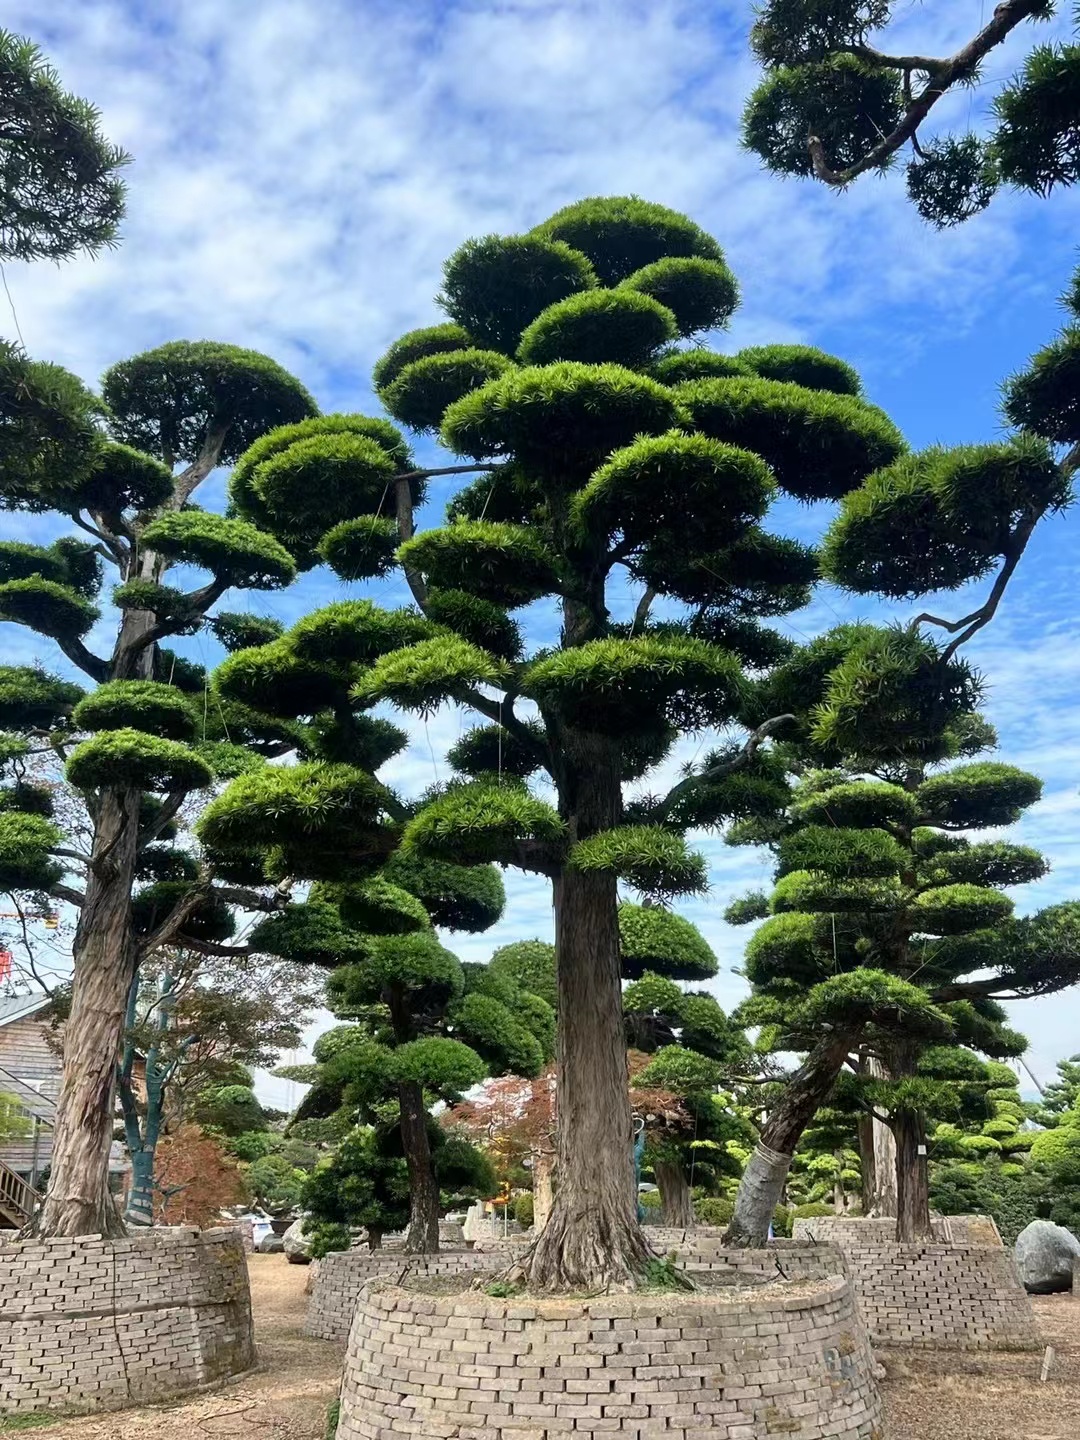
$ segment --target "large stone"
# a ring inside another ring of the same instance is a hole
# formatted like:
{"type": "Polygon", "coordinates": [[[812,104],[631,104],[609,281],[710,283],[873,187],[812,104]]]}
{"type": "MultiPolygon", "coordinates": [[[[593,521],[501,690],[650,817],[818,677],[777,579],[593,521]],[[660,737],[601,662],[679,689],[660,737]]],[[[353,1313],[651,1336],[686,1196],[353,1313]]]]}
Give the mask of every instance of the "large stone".
{"type": "Polygon", "coordinates": [[[303,1229],[306,1217],[301,1217],[292,1224],[282,1237],[284,1252],[290,1264],[309,1264],[311,1260],[311,1237],[305,1235],[303,1229]]]}
{"type": "Polygon", "coordinates": [[[285,1247],[283,1237],[271,1233],[263,1238],[259,1243],[257,1249],[259,1254],[276,1254],[283,1253],[285,1247]]]}
{"type": "Polygon", "coordinates": [[[1036,1220],[1027,1226],[1018,1237],[1015,1248],[1015,1259],[1021,1281],[1028,1293],[1045,1294],[1069,1291],[1072,1287],[1073,1263],[1080,1254],[1080,1241],[1069,1230],[1045,1220],[1036,1220]]]}

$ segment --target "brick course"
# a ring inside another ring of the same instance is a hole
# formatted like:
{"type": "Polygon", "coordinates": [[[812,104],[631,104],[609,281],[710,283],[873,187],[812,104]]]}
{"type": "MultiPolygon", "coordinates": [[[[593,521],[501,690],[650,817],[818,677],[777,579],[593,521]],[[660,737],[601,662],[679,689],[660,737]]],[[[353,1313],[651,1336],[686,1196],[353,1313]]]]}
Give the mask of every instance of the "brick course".
{"type": "Polygon", "coordinates": [[[795,1221],[795,1238],[799,1241],[818,1240],[839,1248],[847,1260],[873,1344],[956,1350],[1036,1350],[1042,1346],[1032,1305],[1017,1276],[1012,1256],[1000,1243],[973,1243],[958,1237],[997,1235],[996,1228],[982,1217],[951,1217],[935,1224],[940,1240],[901,1245],[895,1241],[895,1220],[824,1218],[795,1221]]]}
{"type": "Polygon", "coordinates": [[[497,1300],[475,1291],[439,1298],[396,1287],[386,1279],[371,1280],[362,1292],[350,1335],[344,1373],[338,1440],[396,1440],[397,1436],[456,1437],[460,1440],[565,1440],[565,1436],[643,1440],[752,1440],[788,1435],[803,1440],[880,1440],[881,1417],[868,1342],[847,1277],[713,1293],[614,1296],[590,1300],[497,1300]]]}
{"type": "Polygon", "coordinates": [[[255,1360],[247,1269],[240,1236],[235,1229],[201,1231],[188,1227],[169,1227],[110,1241],[97,1236],[0,1244],[0,1415],[56,1410],[92,1411],[169,1398],[249,1369],[255,1360]]]}

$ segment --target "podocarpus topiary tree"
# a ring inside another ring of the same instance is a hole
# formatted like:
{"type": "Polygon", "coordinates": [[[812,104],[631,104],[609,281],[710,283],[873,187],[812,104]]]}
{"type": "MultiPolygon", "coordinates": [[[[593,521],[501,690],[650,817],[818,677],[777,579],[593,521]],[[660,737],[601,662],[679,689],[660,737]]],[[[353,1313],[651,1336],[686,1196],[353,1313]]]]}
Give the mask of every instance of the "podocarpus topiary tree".
{"type": "MultiPolygon", "coordinates": [[[[704,863],[685,847],[686,829],[751,811],[772,782],[757,752],[775,717],[760,720],[745,747],[720,751],[669,794],[626,812],[622,787],[658,763],[681,733],[722,728],[742,715],[748,691],[741,666],[766,667],[787,651],[783,639],[757,621],[803,604],[817,569],[812,551],[760,528],[778,487],[804,501],[838,499],[905,450],[889,419],[862,399],[849,366],[803,347],[761,347],[730,358],[694,342],[732,313],[737,289],[716,242],[685,217],[636,199],[600,199],[567,207],[526,235],[469,241],[447,263],[441,303],[451,320],[401,337],[376,367],[376,388],[393,416],[418,431],[436,432],[466,470],[485,472],[455,495],[445,527],[414,534],[415,475],[372,470],[369,515],[332,525],[326,477],[335,447],[284,432],[257,445],[233,474],[233,505],[290,545],[308,544],[348,579],[376,578],[400,565],[423,617],[412,643],[354,645],[346,656],[365,668],[352,687],[355,699],[426,714],[448,699],[473,708],[489,723],[465,735],[450,757],[461,776],[404,825],[401,852],[412,859],[514,864],[548,878],[553,886],[558,954],[560,1187],[551,1218],[529,1262],[530,1283],[544,1290],[633,1282],[648,1254],[636,1220],[620,980],[617,889],[620,879],[646,896],[671,897],[704,887],[704,863]],[[560,634],[529,656],[513,612],[545,599],[559,609],[560,634]],[[534,775],[554,783],[554,805],[529,786],[534,775]],[[643,587],[630,599],[620,568],[643,587]]],[[[322,682],[343,654],[300,645],[238,657],[221,688],[265,693],[322,682]]]]}
{"type": "Polygon", "coordinates": [[[296,568],[288,550],[247,522],[201,511],[191,497],[215,466],[233,459],[267,429],[314,414],[314,402],[299,383],[265,356],[224,344],[175,342],[113,367],[105,376],[101,402],[57,367],[33,365],[5,389],[0,502],[7,508],[64,515],[85,539],[67,535],[48,546],[0,543],[0,619],[26,626],[55,645],[95,688],[87,690],[35,667],[9,666],[0,670],[0,728],[8,732],[3,757],[14,780],[0,815],[0,883],[4,888],[44,893],[79,906],[72,999],[48,1197],[39,1220],[44,1235],[113,1234],[121,1226],[107,1188],[107,1148],[112,1129],[113,1081],[129,988],[140,958],[172,938],[196,948],[219,944],[233,932],[229,907],[237,898],[270,909],[276,901],[223,887],[210,894],[211,873],[189,855],[172,856],[165,842],[187,797],[284,744],[274,727],[236,722],[224,744],[224,715],[208,710],[202,673],[160,646],[165,637],[195,629],[228,588],[275,589],[291,582],[296,568]],[[28,753],[52,752],[86,805],[91,820],[85,849],[50,818],[48,797],[18,781],[28,753]],[[120,619],[99,654],[84,638],[97,622],[104,566],[119,580],[111,595],[120,619]],[[168,568],[179,563],[204,572],[203,583],[185,592],[163,584],[168,568]],[[141,877],[154,890],[133,909],[132,892],[141,877]],[[109,438],[93,424],[99,410],[106,415],[109,438]]]}
{"type": "MultiPolygon", "coordinates": [[[[1037,518],[1069,493],[1063,473],[1046,450],[1014,443],[905,458],[902,438],[881,413],[862,400],[851,367],[804,347],[759,347],[730,358],[678,340],[727,318],[735,289],[715,242],[684,217],[631,198],[570,205],[526,236],[470,241],[447,264],[442,302],[452,321],[402,337],[376,366],[376,386],[392,414],[417,430],[431,430],[469,463],[430,472],[368,468],[348,493],[356,518],[329,524],[341,497],[338,440],[312,443],[288,429],[251,450],[233,476],[235,508],[356,580],[388,574],[398,562],[429,628],[393,654],[386,630],[366,621],[343,659],[365,670],[352,686],[354,705],[388,702],[424,714],[448,699],[473,708],[490,723],[464,736],[449,758],[462,776],[403,826],[405,856],[515,864],[549,877],[555,897],[560,1017],[559,1199],[528,1267],[533,1285],[548,1289],[630,1282],[646,1260],[635,1212],[619,986],[617,886],[620,879],[647,895],[670,897],[704,885],[704,864],[685,848],[685,831],[776,805],[777,769],[759,747],[784,717],[761,711],[739,665],[767,669],[790,648],[758,619],[804,604],[818,565],[811,551],[760,529],[775,486],[804,501],[853,496],[847,533],[868,525],[874,557],[892,556],[891,514],[904,553],[934,564],[946,587],[1001,568],[987,605],[958,624],[954,647],[989,618],[1037,518]],[[659,762],[680,732],[721,727],[738,718],[753,726],[748,742],[714,751],[667,795],[623,807],[623,785],[659,762]],[[451,501],[448,526],[415,535],[415,485],[428,474],[485,471],[451,501]],[[508,612],[553,598],[563,621],[557,643],[525,657],[522,630],[508,612]],[[919,518],[890,503],[892,467],[897,467],[919,518]],[[556,787],[554,807],[528,786],[544,771],[556,787]],[[621,565],[645,587],[635,607],[617,573],[621,565]]],[[[223,688],[252,697],[288,692],[309,708],[332,668],[298,631],[295,643],[238,657],[223,688]]],[[[924,722],[945,659],[915,635],[917,653],[886,648],[879,685],[907,724],[924,722]]],[[[838,721],[851,726],[858,684],[838,721]]],[[[882,562],[882,589],[896,581],[882,562]]]]}
{"type": "Polygon", "coordinates": [[[948,93],[991,82],[980,78],[984,61],[1019,26],[1054,14],[1053,0],[1001,0],[952,54],[930,55],[919,47],[894,49],[885,35],[897,10],[888,0],[770,0],[758,11],[750,43],[766,74],[744,110],[744,138],[771,170],[810,177],[841,189],[866,172],[883,172],[909,144],[913,153],[907,165],[907,193],[923,218],[942,228],[959,223],[984,210],[1003,183],[1044,196],[1055,186],[1072,185],[1080,175],[1080,159],[1075,136],[1080,50],[1075,44],[1036,44],[1018,73],[1001,84],[993,100],[994,119],[988,135],[977,135],[968,119],[967,133],[927,135],[934,107],[948,93]]]}
{"type": "MultiPolygon", "coordinates": [[[[324,1118],[343,1110],[372,1136],[351,1139],[313,1184],[307,1201],[320,1221],[340,1221],[339,1208],[327,1206],[326,1193],[334,1175],[366,1196],[364,1213],[354,1213],[352,1222],[380,1231],[391,1226],[390,1214],[374,1219],[370,1209],[380,1195],[380,1176],[395,1153],[403,1157],[408,1179],[407,1251],[438,1251],[439,1187],[461,1191],[463,1162],[474,1164],[481,1179],[486,1174],[465,1143],[447,1136],[428,1113],[435,1100],[452,1104],[490,1073],[537,1076],[550,1058],[554,1042],[554,1014],[546,1003],[481,965],[463,965],[437,940],[422,906],[407,907],[408,891],[370,882],[365,886],[343,886],[337,891],[344,950],[355,958],[329,974],[328,1001],[335,1015],[357,1023],[338,1027],[317,1041],[314,1067],[285,1072],[309,1080],[312,1086],[297,1112],[297,1119],[324,1118]],[[365,926],[365,932],[349,930],[350,917],[365,926]]],[[[311,923],[313,907],[327,903],[316,899],[261,924],[264,931],[311,923]]],[[[397,1193],[392,1184],[384,1201],[397,1193]]],[[[392,1182],[393,1166],[383,1179],[392,1182]]]]}
{"type": "Polygon", "coordinates": [[[880,1062],[881,1078],[852,1078],[865,1100],[896,1135],[898,1237],[915,1239],[930,1232],[926,1153],[928,1111],[941,1110],[958,1078],[952,1041],[998,1057],[1020,1053],[1027,1043],[1004,1025],[1000,999],[1051,993],[1080,979],[1080,907],[1066,903],[1017,921],[1005,889],[1039,879],[1048,867],[1038,851],[1003,841],[973,842],[963,832],[1009,825],[1039,798],[1042,786],[1035,777],[999,762],[970,759],[993,741],[992,730],[968,711],[978,693],[969,670],[954,658],[923,692],[935,709],[917,725],[885,686],[875,696],[865,677],[885,674],[884,658],[905,647],[928,645],[914,633],[846,628],[818,639],[767,682],[786,694],[797,681],[812,706],[812,662],[846,647],[846,656],[826,679],[821,703],[804,715],[802,740],[788,741],[789,764],[803,772],[781,817],[735,828],[733,840],[768,841],[777,855],[777,883],[770,897],[742,905],[737,919],[772,912],[747,945],[745,970],[755,992],[737,1018],[765,1026],[764,1044],[810,1054],[774,1106],[742,1184],[730,1235],[733,1244],[761,1241],[797,1142],[848,1062],[870,1053],[880,1062]],[[845,737],[843,718],[856,675],[860,724],[854,739],[845,737]],[[805,757],[815,755],[832,767],[808,769],[805,757]],[[842,743],[862,749],[841,759],[842,743]]]}

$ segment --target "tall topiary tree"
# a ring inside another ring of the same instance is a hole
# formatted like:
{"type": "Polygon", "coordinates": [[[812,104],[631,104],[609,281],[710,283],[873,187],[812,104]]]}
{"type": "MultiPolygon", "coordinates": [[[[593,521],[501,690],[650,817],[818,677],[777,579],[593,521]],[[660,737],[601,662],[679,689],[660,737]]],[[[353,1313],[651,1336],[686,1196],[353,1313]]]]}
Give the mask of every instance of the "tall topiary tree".
{"type": "Polygon", "coordinates": [[[300,384],[265,356],[227,345],[176,342],[116,366],[105,375],[101,402],[56,367],[33,366],[27,393],[11,390],[0,498],[6,508],[62,515],[79,531],[48,546],[0,543],[0,619],[28,627],[56,646],[93,686],[88,690],[32,666],[0,669],[0,726],[8,733],[2,754],[12,780],[0,818],[0,882],[6,888],[46,893],[79,907],[73,988],[49,1193],[39,1222],[45,1235],[113,1234],[121,1227],[107,1188],[107,1148],[112,1129],[113,1080],[129,987],[140,957],[168,941],[214,946],[233,933],[228,907],[237,899],[271,909],[274,899],[209,888],[214,875],[189,855],[171,859],[163,845],[186,799],[253,761],[247,750],[281,746],[279,734],[238,723],[225,744],[223,716],[208,713],[201,673],[160,646],[166,637],[196,629],[227,588],[276,589],[291,582],[297,567],[286,548],[247,522],[200,510],[191,497],[215,466],[234,459],[267,429],[314,414],[315,404],[300,384]],[[84,801],[91,822],[85,848],[50,817],[49,797],[18,782],[28,752],[51,751],[84,801]],[[107,566],[118,582],[110,593],[120,620],[97,630],[104,643],[92,648],[85,637],[99,622],[98,596],[107,566]],[[164,584],[166,572],[177,563],[203,571],[203,582],[187,592],[164,584]],[[140,876],[158,887],[133,908],[132,893],[140,876]],[[108,437],[93,423],[98,413],[107,415],[108,437]]]}
{"type": "Polygon", "coordinates": [[[411,643],[321,653],[300,646],[235,659],[221,693],[255,695],[324,678],[343,657],[363,667],[352,694],[362,706],[384,701],[421,715],[450,700],[475,709],[486,722],[454,748],[455,780],[403,826],[401,852],[412,859],[519,865],[552,883],[558,952],[560,1187],[552,1215],[530,1261],[531,1283],[545,1290],[631,1282],[647,1259],[636,1217],[620,981],[618,881],[649,897],[673,897],[705,886],[704,862],[685,847],[685,830],[752,810],[772,782],[758,749],[777,717],[760,718],[745,746],[719,752],[666,796],[627,810],[622,787],[660,762],[680,733],[721,728],[743,715],[748,692],[742,666],[766,667],[786,652],[784,640],[757,621],[802,605],[817,571],[813,553],[760,527],[778,488],[804,501],[837,500],[905,451],[897,429],[862,397],[850,367],[803,347],[765,347],[728,358],[697,344],[700,333],[726,323],[737,289],[716,242],[685,217],[637,199],[600,199],[566,207],[527,235],[469,241],[447,263],[441,301],[450,321],[400,338],[376,367],[376,388],[392,416],[420,432],[435,433],[463,462],[445,470],[482,473],[453,498],[446,526],[416,534],[414,476],[404,465],[371,486],[370,514],[327,528],[327,450],[271,436],[246,455],[232,478],[233,506],[289,544],[309,543],[346,579],[376,578],[400,565],[425,622],[411,643]],[[559,636],[529,654],[514,612],[541,600],[558,608],[559,636]],[[529,785],[535,775],[552,781],[555,804],[529,785]],[[642,587],[631,599],[621,570],[642,587]]]}
{"type": "Polygon", "coordinates": [[[769,842],[778,861],[772,896],[741,905],[737,919],[770,912],[747,946],[745,969],[755,992],[739,1018],[764,1026],[767,1045],[810,1053],[770,1114],[740,1191],[730,1237],[735,1244],[761,1241],[797,1141],[849,1062],[870,1053],[880,1064],[879,1077],[861,1080],[862,1093],[896,1136],[898,1234],[904,1241],[930,1234],[926,1121],[959,1078],[949,1043],[957,1042],[993,1056],[1018,1055],[1027,1043],[1005,1026],[1000,999],[1054,992],[1080,978],[1080,909],[1062,904],[1017,921],[1005,889],[1039,879],[1049,867],[1038,851],[1003,841],[972,842],[964,832],[1012,824],[1042,793],[1038,779],[1005,764],[972,758],[993,742],[992,731],[969,710],[978,693],[970,672],[959,660],[940,661],[935,650],[914,633],[863,629],[827,633],[775,673],[767,684],[787,694],[797,682],[812,707],[811,670],[826,657],[845,656],[825,678],[819,705],[802,713],[802,738],[788,743],[789,762],[801,773],[783,814],[735,829],[731,839],[769,842]],[[918,692],[931,706],[921,717],[896,704],[896,690],[870,691],[900,654],[913,652],[945,665],[918,692]],[[833,762],[829,769],[808,768],[808,758],[833,762]],[[858,726],[848,729],[848,707],[858,726]]]}

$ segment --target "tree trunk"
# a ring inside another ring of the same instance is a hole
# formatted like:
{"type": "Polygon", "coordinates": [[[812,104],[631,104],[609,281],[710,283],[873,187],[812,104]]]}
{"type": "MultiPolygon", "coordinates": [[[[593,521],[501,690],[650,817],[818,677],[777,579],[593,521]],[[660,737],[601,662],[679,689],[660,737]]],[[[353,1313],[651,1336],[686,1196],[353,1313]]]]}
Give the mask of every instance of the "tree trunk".
{"type": "Polygon", "coordinates": [[[64,1064],[62,1088],[58,1101],[48,1193],[36,1229],[41,1236],[123,1235],[126,1231],[108,1186],[110,1145],[113,1138],[115,1079],[130,986],[137,964],[129,909],[138,838],[139,791],[115,788],[101,794],[86,888],[74,944],[74,969],[70,1015],[64,1029],[64,1064]]]}
{"type": "Polygon", "coordinates": [[[655,1161],[652,1166],[661,1198],[661,1218],[663,1225],[675,1228],[690,1228],[696,1224],[693,1208],[691,1192],[681,1165],[676,1161],[655,1161]]]}
{"type": "Polygon", "coordinates": [[[367,1226],[367,1243],[369,1251],[375,1251],[382,1248],[383,1234],[383,1230],[379,1227],[367,1226]]]}
{"type": "Polygon", "coordinates": [[[132,1182],[124,1212],[124,1220],[127,1224],[137,1226],[149,1226],[153,1224],[153,1188],[155,1152],[141,1146],[129,1150],[132,1166],[132,1182]]]}
{"type": "Polygon", "coordinates": [[[544,1229],[549,1218],[553,1202],[553,1157],[547,1150],[534,1150],[533,1155],[533,1167],[532,1171],[534,1211],[533,1216],[533,1232],[538,1236],[544,1229]]]}
{"type": "Polygon", "coordinates": [[[829,1032],[817,1044],[787,1083],[778,1102],[770,1114],[744,1172],[737,1195],[734,1214],[724,1240],[726,1246],[754,1248],[766,1244],[774,1212],[781,1199],[795,1148],[805,1129],[830,1094],[856,1038],[851,1032],[829,1032]]]}
{"type": "Polygon", "coordinates": [[[875,1201],[877,1190],[873,1136],[873,1120],[869,1114],[863,1113],[857,1117],[856,1124],[861,1178],[860,1191],[862,1216],[870,1216],[875,1201]]]}
{"type": "MultiPolygon", "coordinates": [[[[895,1218],[898,1212],[897,1203],[897,1160],[896,1141],[891,1126],[872,1115],[870,1121],[874,1179],[875,1185],[869,1208],[863,1210],[866,1215],[877,1218],[895,1218]]],[[[864,1074],[879,1079],[889,1079],[889,1070],[877,1056],[869,1055],[864,1058],[864,1074]]]]}
{"type": "Polygon", "coordinates": [[[410,1253],[433,1253],[439,1250],[439,1195],[427,1126],[427,1114],[421,1086],[413,1081],[398,1086],[401,1133],[410,1186],[410,1217],[405,1237],[404,1250],[410,1253]]]}
{"type": "Polygon", "coordinates": [[[897,1210],[897,1240],[903,1244],[933,1239],[933,1231],[930,1214],[927,1147],[923,1118],[920,1112],[904,1109],[896,1112],[893,1117],[896,1152],[897,1210]]]}
{"type": "MultiPolygon", "coordinates": [[[[616,879],[612,873],[565,870],[554,882],[558,996],[557,1113],[557,1160],[559,1186],[550,1217],[525,1266],[530,1288],[539,1291],[583,1291],[632,1286],[650,1255],[638,1221],[632,1152],[633,1132],[622,1009],[616,879]]],[[[565,731],[560,746],[559,805],[575,840],[614,826],[622,820],[618,748],[606,738],[565,731]]]]}

